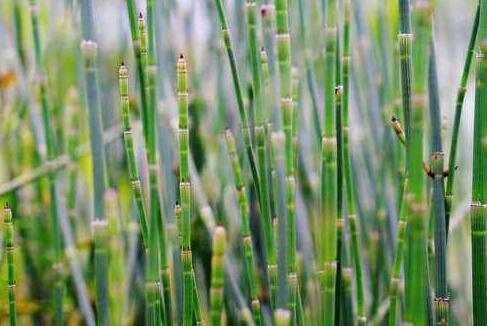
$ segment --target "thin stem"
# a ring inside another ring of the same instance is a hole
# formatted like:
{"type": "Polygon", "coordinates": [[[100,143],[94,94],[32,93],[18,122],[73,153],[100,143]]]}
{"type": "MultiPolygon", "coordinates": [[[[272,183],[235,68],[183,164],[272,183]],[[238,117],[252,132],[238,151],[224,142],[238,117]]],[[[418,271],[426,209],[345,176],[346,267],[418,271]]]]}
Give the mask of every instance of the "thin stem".
{"type": "Polygon", "coordinates": [[[223,306],[224,272],[225,249],[226,237],[226,232],[224,226],[216,226],[213,236],[211,270],[210,304],[211,309],[210,313],[211,317],[211,324],[214,326],[219,326],[221,323],[221,319],[223,306]]]}
{"type": "Polygon", "coordinates": [[[261,320],[260,303],[257,297],[257,280],[255,271],[256,267],[254,253],[254,246],[250,231],[249,214],[249,203],[246,192],[246,189],[242,178],[241,169],[237,155],[235,141],[231,132],[228,128],[225,133],[229,157],[232,165],[236,190],[239,203],[241,218],[242,219],[241,230],[243,241],[245,259],[244,262],[248,285],[253,316],[256,324],[260,325],[261,320]]]}
{"type": "Polygon", "coordinates": [[[456,156],[461,116],[463,107],[464,99],[466,94],[467,88],[466,88],[470,70],[470,68],[474,52],[474,48],[479,24],[480,10],[480,0],[477,6],[477,8],[475,17],[471,32],[465,61],[459,87],[458,87],[456,99],[455,110],[450,148],[448,162],[448,174],[445,197],[446,199],[446,233],[448,238],[449,222],[451,213],[453,197],[455,175],[456,171],[456,156]]]}
{"type": "Polygon", "coordinates": [[[8,269],[7,276],[8,300],[9,324],[11,326],[15,326],[17,323],[16,298],[16,283],[15,272],[16,268],[15,263],[15,251],[14,232],[14,228],[11,210],[7,202],[4,207],[4,216],[3,221],[4,229],[4,247],[7,260],[8,269]]]}

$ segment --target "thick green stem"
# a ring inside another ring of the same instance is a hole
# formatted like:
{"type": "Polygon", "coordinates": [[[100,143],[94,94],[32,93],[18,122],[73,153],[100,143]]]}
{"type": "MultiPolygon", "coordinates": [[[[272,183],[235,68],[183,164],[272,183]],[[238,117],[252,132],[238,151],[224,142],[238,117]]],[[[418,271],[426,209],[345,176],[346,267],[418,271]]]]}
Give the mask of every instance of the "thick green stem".
{"type": "Polygon", "coordinates": [[[221,324],[221,320],[223,305],[224,279],[224,264],[225,256],[226,234],[224,226],[216,226],[213,236],[213,245],[212,250],[213,252],[211,264],[211,284],[210,289],[211,325],[218,326],[221,324]]]}

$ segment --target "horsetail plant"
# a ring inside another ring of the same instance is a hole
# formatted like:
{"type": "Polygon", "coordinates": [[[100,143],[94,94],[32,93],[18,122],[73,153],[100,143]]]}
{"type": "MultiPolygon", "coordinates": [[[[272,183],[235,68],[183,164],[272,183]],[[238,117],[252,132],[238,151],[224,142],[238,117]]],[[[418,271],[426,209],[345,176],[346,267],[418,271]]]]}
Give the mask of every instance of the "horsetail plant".
{"type": "Polygon", "coordinates": [[[254,247],[250,232],[250,228],[248,206],[249,201],[246,192],[246,188],[243,182],[240,165],[236,149],[235,141],[232,132],[227,128],[225,135],[229,157],[231,162],[234,178],[235,186],[239,203],[241,219],[241,233],[243,238],[243,242],[245,257],[245,269],[247,277],[247,281],[249,289],[252,311],[255,323],[260,326],[261,318],[260,303],[257,297],[257,280],[255,271],[256,267],[254,255],[254,247]]]}
{"type": "Polygon", "coordinates": [[[179,129],[178,133],[179,137],[179,168],[181,212],[182,237],[181,248],[181,258],[183,266],[183,325],[188,326],[193,324],[193,298],[194,286],[193,267],[191,245],[191,216],[192,212],[191,201],[191,185],[189,171],[189,144],[188,115],[188,102],[187,79],[187,70],[186,61],[184,55],[180,54],[177,64],[177,81],[179,113],[179,129]]]}
{"type": "Polygon", "coordinates": [[[8,270],[7,284],[8,292],[8,303],[9,325],[14,326],[17,324],[16,294],[16,282],[15,273],[16,269],[15,264],[15,253],[14,230],[11,208],[9,206],[7,202],[4,207],[4,215],[3,219],[4,229],[3,227],[4,235],[4,246],[5,254],[7,258],[8,270]]]}
{"type": "Polygon", "coordinates": [[[294,320],[298,292],[298,288],[296,270],[296,232],[295,209],[295,182],[294,169],[293,146],[293,106],[291,84],[291,43],[289,31],[288,0],[278,0],[275,2],[276,14],[276,39],[279,74],[280,107],[283,123],[283,128],[285,135],[285,158],[286,192],[287,199],[286,208],[287,241],[288,293],[289,310],[291,311],[291,320],[294,320]]]}
{"type": "Polygon", "coordinates": [[[267,112],[271,110],[270,103],[267,99],[271,92],[269,82],[269,67],[267,54],[264,48],[260,49],[260,59],[263,83],[262,96],[262,105],[261,110],[256,112],[256,131],[257,153],[259,165],[259,176],[261,184],[260,188],[262,192],[261,198],[263,203],[261,210],[263,214],[264,228],[267,253],[267,265],[270,287],[271,304],[274,308],[276,295],[275,290],[277,286],[277,258],[274,240],[274,234],[272,228],[271,197],[269,172],[269,161],[268,138],[266,134],[270,130],[266,130],[266,120],[268,116],[267,112]]]}
{"type": "Polygon", "coordinates": [[[349,84],[351,63],[350,42],[351,0],[346,0],[344,3],[343,53],[342,56],[342,80],[343,94],[342,98],[343,112],[343,126],[342,130],[343,144],[343,170],[346,193],[346,202],[347,220],[350,230],[350,236],[351,248],[355,277],[355,286],[357,305],[357,319],[360,325],[366,323],[362,277],[362,268],[358,232],[357,217],[355,209],[354,186],[353,182],[349,134],[350,130],[349,125],[349,108],[350,86],[349,84]]]}
{"type": "Polygon", "coordinates": [[[98,232],[100,249],[96,259],[97,293],[97,307],[98,313],[97,320],[101,325],[109,325],[109,297],[107,292],[108,286],[106,277],[108,265],[106,252],[101,248],[105,245],[104,236],[105,216],[103,199],[105,190],[105,171],[104,150],[102,144],[102,126],[99,97],[98,94],[98,81],[96,64],[97,58],[97,43],[90,40],[84,40],[81,45],[84,57],[86,96],[89,115],[90,137],[91,154],[93,167],[94,197],[94,216],[93,225],[94,231],[98,232]]]}
{"type": "Polygon", "coordinates": [[[211,325],[215,326],[219,326],[221,323],[223,303],[224,281],[224,267],[226,239],[226,232],[224,226],[217,226],[214,231],[213,236],[211,270],[210,304],[211,308],[211,325]]]}
{"type": "MultiPolygon", "coordinates": [[[[147,77],[147,98],[148,96],[147,127],[146,150],[149,173],[150,201],[150,205],[151,227],[156,227],[158,230],[157,235],[159,247],[158,250],[159,254],[160,274],[162,280],[164,315],[164,322],[170,324],[171,308],[170,283],[169,276],[170,276],[167,255],[165,224],[165,219],[162,215],[159,190],[158,177],[158,170],[156,144],[156,124],[157,108],[156,77],[157,71],[154,24],[155,14],[153,0],[147,0],[147,41],[148,45],[146,79],[147,77]]],[[[143,37],[141,32],[140,36],[142,43],[143,37]]]]}
{"type": "Polygon", "coordinates": [[[487,177],[486,173],[487,149],[485,142],[487,135],[486,125],[487,113],[486,107],[487,103],[487,1],[480,1],[480,14],[478,32],[478,42],[480,50],[476,55],[476,82],[475,97],[474,130],[472,181],[471,226],[472,260],[473,319],[473,325],[482,325],[487,319],[487,311],[485,308],[487,304],[487,284],[485,281],[487,273],[487,248],[486,244],[487,228],[487,177]]]}
{"type": "MultiPolygon", "coordinates": [[[[30,0],[31,12],[31,20],[33,39],[36,74],[38,79],[39,93],[41,108],[42,126],[46,143],[47,157],[48,164],[55,159],[56,151],[51,123],[48,100],[47,79],[41,58],[42,54],[42,46],[39,27],[38,5],[36,0],[30,0]]],[[[53,323],[57,326],[63,324],[63,307],[64,285],[62,270],[62,238],[59,226],[58,198],[56,188],[56,182],[57,174],[55,170],[48,173],[50,201],[50,209],[51,224],[53,236],[54,259],[52,268],[55,276],[53,297],[55,309],[53,323]]]]}
{"type": "Polygon", "coordinates": [[[435,43],[434,38],[432,38],[428,75],[428,83],[430,114],[432,139],[431,170],[430,176],[433,178],[433,196],[432,201],[434,221],[434,236],[435,276],[435,296],[434,300],[436,320],[437,324],[448,325],[449,303],[449,297],[447,285],[446,264],[446,250],[447,238],[446,234],[447,230],[446,225],[444,187],[444,156],[441,137],[441,127],[438,82],[437,77],[435,43]]]}
{"type": "Polygon", "coordinates": [[[145,248],[148,248],[148,229],[146,217],[146,213],[144,199],[136,161],[133,134],[130,119],[130,107],[128,95],[129,94],[128,71],[123,62],[119,67],[118,78],[119,76],[119,84],[120,102],[123,131],[125,147],[127,158],[129,177],[131,185],[132,193],[137,209],[137,213],[141,230],[143,244],[145,248]]]}
{"type": "Polygon", "coordinates": [[[461,117],[465,96],[468,88],[466,88],[470,70],[470,68],[474,52],[474,48],[478,30],[480,17],[480,0],[477,7],[468,45],[467,53],[461,77],[460,84],[457,91],[455,106],[455,114],[453,124],[448,163],[448,173],[445,196],[446,204],[446,234],[448,238],[449,222],[451,213],[453,197],[455,175],[456,171],[456,156],[461,117]]]}
{"type": "Polygon", "coordinates": [[[407,164],[407,170],[409,182],[407,197],[410,233],[408,239],[408,265],[410,263],[409,278],[406,274],[406,295],[411,301],[406,302],[407,320],[417,324],[424,324],[427,319],[427,312],[425,308],[427,303],[426,290],[427,279],[426,274],[427,265],[426,258],[426,220],[427,206],[425,194],[425,174],[423,170],[423,155],[424,113],[427,103],[427,95],[426,91],[427,81],[427,70],[429,47],[431,36],[431,6],[429,1],[420,1],[415,4],[414,13],[414,24],[415,30],[413,46],[413,73],[412,88],[413,94],[411,105],[410,135],[406,134],[406,141],[408,145],[409,157],[407,164]]]}

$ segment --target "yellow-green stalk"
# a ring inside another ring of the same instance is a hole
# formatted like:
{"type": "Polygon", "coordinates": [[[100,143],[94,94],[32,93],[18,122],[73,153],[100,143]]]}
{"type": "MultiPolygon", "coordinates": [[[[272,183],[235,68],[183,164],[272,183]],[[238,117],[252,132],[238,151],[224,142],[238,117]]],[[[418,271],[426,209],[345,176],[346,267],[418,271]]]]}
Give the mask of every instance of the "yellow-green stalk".
{"type": "Polygon", "coordinates": [[[17,323],[16,295],[15,260],[15,254],[14,231],[13,221],[12,216],[12,212],[7,202],[4,207],[4,215],[3,219],[4,229],[3,227],[4,246],[5,254],[7,258],[7,274],[8,302],[9,326],[15,326],[17,323]]]}
{"type": "Polygon", "coordinates": [[[226,232],[224,226],[217,226],[214,231],[213,236],[213,243],[212,252],[213,250],[211,265],[211,282],[210,289],[211,325],[215,326],[219,326],[221,323],[223,305],[224,285],[224,264],[225,256],[226,236],[226,232]]]}

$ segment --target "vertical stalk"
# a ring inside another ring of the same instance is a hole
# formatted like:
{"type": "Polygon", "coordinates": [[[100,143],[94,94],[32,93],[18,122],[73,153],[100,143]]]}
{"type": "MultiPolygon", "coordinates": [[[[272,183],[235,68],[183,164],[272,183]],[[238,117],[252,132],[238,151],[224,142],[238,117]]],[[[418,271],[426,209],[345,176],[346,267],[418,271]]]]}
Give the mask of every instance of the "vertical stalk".
{"type": "Polygon", "coordinates": [[[411,103],[411,116],[409,132],[406,125],[406,143],[409,151],[407,166],[409,180],[408,191],[406,199],[408,205],[410,232],[408,247],[408,257],[410,265],[410,278],[406,277],[406,297],[409,297],[409,304],[406,308],[409,317],[414,324],[424,324],[426,320],[427,304],[426,287],[427,281],[426,272],[427,268],[426,253],[426,234],[427,206],[425,194],[425,175],[423,169],[423,145],[424,123],[424,113],[427,103],[427,72],[428,58],[431,30],[431,6],[429,1],[419,1],[415,4],[414,13],[414,23],[415,33],[413,47],[413,97],[411,103]]]}
{"type": "MultiPolygon", "coordinates": [[[[388,326],[393,326],[398,325],[399,321],[398,317],[399,307],[400,282],[401,266],[404,254],[404,250],[406,241],[407,223],[406,201],[404,198],[400,200],[401,203],[399,213],[397,239],[396,249],[391,273],[390,288],[390,305],[388,326]]],[[[402,193],[404,197],[407,191],[407,179],[404,180],[402,193]]]]}
{"type": "Polygon", "coordinates": [[[342,70],[343,101],[343,164],[346,192],[346,198],[347,220],[350,228],[351,244],[351,249],[353,265],[357,306],[357,319],[360,324],[366,323],[362,275],[362,269],[359,239],[358,234],[357,217],[355,209],[354,189],[351,160],[349,133],[349,109],[350,87],[349,82],[351,62],[350,45],[350,31],[351,9],[351,0],[344,1],[344,18],[343,41],[342,70]]]}
{"type": "Polygon", "coordinates": [[[13,221],[12,216],[12,212],[7,202],[4,207],[4,216],[3,221],[4,227],[3,232],[4,242],[4,246],[5,254],[7,258],[7,274],[8,302],[9,324],[11,326],[17,325],[16,296],[15,261],[15,254],[14,231],[13,221]]]}
{"type": "Polygon", "coordinates": [[[193,322],[193,303],[194,283],[191,244],[191,186],[189,172],[189,141],[188,118],[188,102],[187,79],[187,72],[186,61],[184,55],[180,54],[177,66],[178,102],[179,108],[179,145],[180,175],[180,189],[182,237],[181,250],[181,256],[183,267],[183,326],[191,326],[193,322]]]}
{"type": "Polygon", "coordinates": [[[435,41],[432,37],[428,76],[428,83],[430,114],[432,138],[432,146],[431,165],[433,181],[433,210],[434,224],[435,282],[435,292],[434,305],[437,324],[444,325],[448,325],[449,297],[447,285],[446,244],[447,239],[445,222],[444,171],[444,156],[441,137],[441,113],[439,103],[439,96],[436,65],[435,50],[435,41]]]}
{"type": "Polygon", "coordinates": [[[276,14],[276,36],[277,52],[279,72],[280,106],[283,122],[283,127],[285,135],[285,163],[286,185],[287,201],[286,205],[287,237],[287,257],[288,279],[288,305],[291,312],[291,320],[294,320],[296,304],[297,288],[296,263],[296,236],[295,205],[295,185],[293,149],[293,131],[292,126],[293,110],[293,106],[291,84],[291,43],[289,31],[289,27],[288,0],[278,0],[275,2],[276,14]]]}
{"type": "Polygon", "coordinates": [[[156,148],[156,137],[157,87],[156,83],[157,68],[154,23],[155,15],[153,0],[147,0],[147,30],[148,58],[146,75],[147,79],[148,110],[147,115],[147,141],[146,145],[148,166],[149,170],[150,192],[150,204],[151,224],[158,229],[157,235],[159,247],[159,252],[160,274],[162,283],[163,295],[164,322],[170,325],[171,307],[170,284],[169,275],[170,277],[167,255],[165,224],[165,218],[162,213],[159,190],[158,175],[157,153],[156,148]]]}
{"type": "MultiPolygon", "coordinates": [[[[105,218],[104,205],[103,201],[105,189],[104,161],[104,157],[101,114],[98,92],[98,81],[96,64],[97,56],[97,43],[90,40],[84,40],[81,45],[84,56],[85,80],[86,93],[89,116],[90,141],[92,162],[93,167],[94,197],[94,217],[93,226],[96,230],[98,224],[102,225],[105,218]]],[[[95,274],[103,279],[96,282],[97,291],[97,309],[98,313],[97,322],[103,325],[109,325],[109,297],[107,291],[108,285],[103,282],[108,281],[103,275],[107,275],[107,255],[100,254],[95,261],[95,274]]],[[[103,244],[103,240],[99,243],[103,244]]]]}
{"type": "Polygon", "coordinates": [[[135,202],[141,230],[143,244],[146,249],[148,248],[148,228],[146,218],[146,213],[142,189],[138,171],[134,145],[133,134],[130,119],[130,110],[128,94],[129,87],[128,80],[128,71],[123,62],[119,68],[119,86],[120,100],[121,114],[125,148],[127,157],[128,169],[131,186],[132,195],[135,202]]]}
{"type": "Polygon", "coordinates": [[[460,123],[464,100],[467,90],[466,88],[471,64],[474,52],[474,48],[479,24],[480,10],[480,0],[477,6],[477,8],[475,17],[471,32],[465,61],[459,87],[458,87],[456,99],[454,120],[448,162],[448,174],[445,197],[446,199],[446,234],[448,238],[449,222],[451,213],[453,197],[454,184],[456,169],[456,155],[460,123]]]}
{"type": "Polygon", "coordinates": [[[267,264],[270,286],[271,306],[275,307],[275,298],[276,294],[275,290],[277,286],[277,269],[276,250],[274,240],[274,235],[272,227],[271,204],[271,194],[269,172],[270,167],[269,160],[268,141],[265,124],[268,115],[264,113],[271,107],[267,98],[271,96],[268,59],[266,51],[263,47],[260,52],[260,58],[263,81],[262,98],[262,110],[256,114],[256,130],[257,152],[259,164],[259,179],[260,177],[262,195],[261,197],[263,204],[261,207],[264,219],[264,233],[266,242],[267,254],[267,264]]]}
{"type": "Polygon", "coordinates": [[[480,20],[478,32],[478,43],[480,48],[480,52],[476,54],[477,67],[476,72],[475,106],[474,121],[474,136],[472,189],[471,222],[472,262],[473,317],[473,325],[482,325],[487,319],[487,281],[487,250],[486,246],[487,228],[487,176],[486,172],[487,164],[487,146],[485,142],[485,137],[487,137],[487,64],[487,1],[480,1],[480,20]]]}
{"type": "Polygon", "coordinates": [[[252,312],[256,324],[260,325],[261,320],[260,303],[257,297],[257,279],[255,274],[256,264],[255,266],[254,247],[250,232],[249,215],[248,211],[249,203],[242,177],[241,170],[236,150],[235,142],[231,132],[228,128],[225,133],[229,157],[232,165],[236,190],[239,203],[241,218],[242,219],[241,230],[243,241],[245,259],[244,262],[250,296],[252,312]]]}
{"type": "Polygon", "coordinates": [[[217,226],[214,231],[212,248],[213,252],[211,263],[211,285],[210,289],[211,325],[218,326],[221,324],[221,319],[223,306],[224,278],[224,264],[225,256],[226,234],[224,226],[217,226]]]}
{"type": "Polygon", "coordinates": [[[137,72],[137,77],[139,84],[139,89],[141,106],[142,120],[144,139],[146,139],[147,133],[147,105],[146,89],[145,68],[143,64],[143,59],[142,46],[140,38],[137,19],[135,5],[135,0],[125,0],[128,15],[131,34],[132,42],[133,49],[136,62],[137,72]]]}
{"type": "MultiPolygon", "coordinates": [[[[50,212],[52,232],[54,236],[53,242],[54,252],[53,270],[54,274],[54,288],[53,292],[54,308],[54,317],[53,321],[54,325],[58,326],[63,324],[63,307],[64,285],[62,270],[62,239],[58,216],[58,199],[55,185],[57,173],[51,170],[48,174],[50,201],[50,212]]],[[[39,95],[41,107],[42,126],[46,143],[47,155],[47,159],[48,163],[55,159],[56,153],[49,110],[47,87],[47,77],[41,59],[42,47],[39,27],[38,4],[36,0],[30,0],[31,12],[31,21],[34,47],[35,65],[36,72],[39,84],[39,95]]]]}

